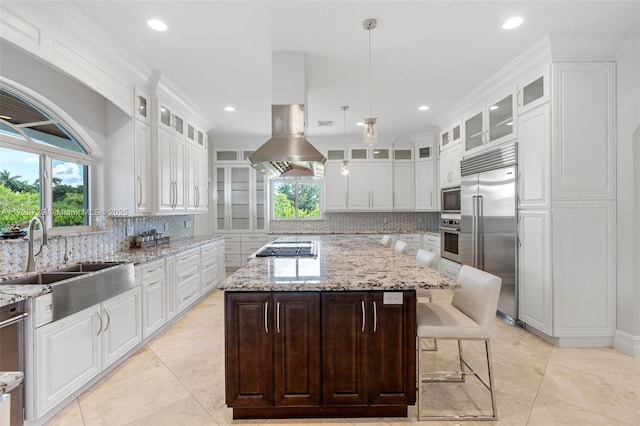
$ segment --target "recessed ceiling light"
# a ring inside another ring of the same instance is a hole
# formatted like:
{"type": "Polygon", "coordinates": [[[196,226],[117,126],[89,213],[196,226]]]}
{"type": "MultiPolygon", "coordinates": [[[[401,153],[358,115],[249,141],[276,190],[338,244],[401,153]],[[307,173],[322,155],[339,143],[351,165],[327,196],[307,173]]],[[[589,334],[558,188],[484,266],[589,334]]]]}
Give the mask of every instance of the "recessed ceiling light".
{"type": "Polygon", "coordinates": [[[7,120],[11,120],[12,117],[4,115],[0,115],[0,119],[7,120]]]}
{"type": "Polygon", "coordinates": [[[356,125],[359,126],[364,126],[364,122],[357,122],[356,125]]]}
{"type": "Polygon", "coordinates": [[[235,110],[236,109],[232,106],[228,106],[224,107],[224,110],[228,112],[234,112],[235,110]]]}
{"type": "Polygon", "coordinates": [[[523,22],[523,18],[519,17],[516,16],[508,19],[503,23],[502,28],[507,30],[516,28],[516,27],[520,26],[523,22]]]}
{"type": "Polygon", "coordinates": [[[418,110],[421,111],[425,111],[429,109],[429,106],[425,105],[423,105],[419,107],[418,110]]]}
{"type": "Polygon", "coordinates": [[[494,106],[490,106],[489,110],[495,110],[499,109],[499,106],[497,105],[492,105],[494,106]]]}
{"type": "Polygon", "coordinates": [[[167,31],[168,28],[166,24],[162,21],[158,19],[151,19],[147,21],[148,26],[153,29],[157,31],[162,32],[167,31]]]}

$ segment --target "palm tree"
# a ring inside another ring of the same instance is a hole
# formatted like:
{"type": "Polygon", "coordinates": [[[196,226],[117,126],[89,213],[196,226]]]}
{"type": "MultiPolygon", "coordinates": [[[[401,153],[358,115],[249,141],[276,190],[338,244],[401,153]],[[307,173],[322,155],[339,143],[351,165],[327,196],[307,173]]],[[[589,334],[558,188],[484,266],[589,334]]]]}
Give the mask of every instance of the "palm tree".
{"type": "Polygon", "coordinates": [[[4,170],[0,172],[0,183],[13,192],[34,192],[35,187],[31,185],[25,180],[20,181],[21,176],[19,175],[11,176],[11,172],[4,170]]]}

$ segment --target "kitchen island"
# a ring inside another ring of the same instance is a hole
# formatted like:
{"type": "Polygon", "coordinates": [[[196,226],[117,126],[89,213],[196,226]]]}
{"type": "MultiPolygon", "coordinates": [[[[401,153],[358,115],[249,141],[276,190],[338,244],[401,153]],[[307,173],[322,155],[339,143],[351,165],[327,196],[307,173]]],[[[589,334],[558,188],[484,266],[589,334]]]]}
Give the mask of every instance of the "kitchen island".
{"type": "Polygon", "coordinates": [[[345,417],[407,416],[407,406],[415,404],[415,330],[416,326],[415,297],[416,288],[452,288],[456,283],[437,272],[416,263],[414,258],[397,253],[364,236],[324,236],[304,238],[317,242],[317,254],[313,257],[272,257],[254,258],[220,285],[225,292],[226,388],[226,404],[233,408],[234,418],[345,417]]]}

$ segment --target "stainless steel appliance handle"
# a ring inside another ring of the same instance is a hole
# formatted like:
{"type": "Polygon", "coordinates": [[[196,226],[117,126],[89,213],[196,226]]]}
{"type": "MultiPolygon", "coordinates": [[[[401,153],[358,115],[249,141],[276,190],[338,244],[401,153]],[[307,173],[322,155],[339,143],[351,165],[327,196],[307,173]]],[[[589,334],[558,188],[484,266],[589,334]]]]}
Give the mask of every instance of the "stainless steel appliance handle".
{"type": "Polygon", "coordinates": [[[484,270],[484,228],[483,224],[484,220],[483,213],[483,196],[479,195],[478,198],[478,244],[479,268],[484,270]]]}
{"type": "Polygon", "coordinates": [[[280,302],[277,302],[276,309],[276,319],[277,329],[277,333],[280,333],[280,302]]]}
{"type": "Polygon", "coordinates": [[[472,204],[471,227],[471,246],[472,254],[471,252],[472,266],[476,268],[476,256],[477,250],[476,243],[477,239],[476,234],[477,229],[476,228],[476,213],[477,215],[476,206],[476,197],[475,194],[472,198],[472,204]]]}
{"type": "Polygon", "coordinates": [[[365,310],[365,302],[363,301],[361,301],[362,315],[362,327],[361,331],[364,332],[365,330],[366,315],[365,310]]]}
{"type": "Polygon", "coordinates": [[[377,306],[375,301],[373,301],[373,315],[374,317],[373,330],[374,334],[377,330],[377,306]]]}
{"type": "Polygon", "coordinates": [[[16,316],[0,322],[0,329],[8,326],[21,321],[27,317],[29,313],[23,313],[16,316]]]}
{"type": "Polygon", "coordinates": [[[268,333],[268,311],[268,302],[265,302],[264,311],[264,321],[265,333],[269,334],[268,333]]]}

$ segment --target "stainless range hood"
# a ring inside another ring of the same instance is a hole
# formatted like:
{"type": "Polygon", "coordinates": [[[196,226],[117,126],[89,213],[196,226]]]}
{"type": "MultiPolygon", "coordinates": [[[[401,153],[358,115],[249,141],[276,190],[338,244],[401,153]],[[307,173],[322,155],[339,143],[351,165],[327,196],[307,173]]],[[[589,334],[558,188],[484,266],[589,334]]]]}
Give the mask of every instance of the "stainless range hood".
{"type": "Polygon", "coordinates": [[[296,51],[273,51],[272,56],[272,137],[248,157],[248,161],[256,170],[265,174],[269,177],[322,177],[326,160],[325,156],[320,152],[304,137],[305,125],[305,106],[307,93],[306,89],[304,52],[296,51]]]}
{"type": "Polygon", "coordinates": [[[272,105],[272,138],[259,147],[255,152],[248,157],[250,164],[258,171],[266,174],[270,177],[313,177],[322,178],[326,157],[304,138],[304,105],[272,105]]]}

